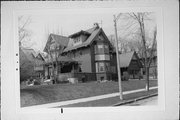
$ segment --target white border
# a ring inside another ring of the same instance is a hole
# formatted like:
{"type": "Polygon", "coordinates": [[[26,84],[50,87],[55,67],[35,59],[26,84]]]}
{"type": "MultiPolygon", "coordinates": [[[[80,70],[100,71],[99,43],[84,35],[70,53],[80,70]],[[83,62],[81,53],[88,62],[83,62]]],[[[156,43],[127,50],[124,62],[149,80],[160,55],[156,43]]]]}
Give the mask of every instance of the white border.
{"type": "MultiPolygon", "coordinates": [[[[152,118],[152,116],[148,115],[149,112],[159,118],[163,118],[164,113],[168,107],[165,107],[165,97],[167,100],[167,96],[165,96],[165,86],[167,89],[167,83],[166,75],[164,78],[164,73],[168,73],[165,70],[167,62],[166,62],[167,56],[164,56],[164,51],[166,51],[165,46],[167,47],[167,45],[164,45],[163,32],[166,29],[163,29],[163,21],[166,22],[163,18],[166,13],[165,12],[167,8],[164,10],[157,5],[153,9],[152,5],[146,3],[144,4],[137,3],[132,3],[128,2],[125,4],[122,2],[104,2],[99,5],[99,2],[95,2],[94,5],[90,4],[87,2],[80,2],[84,5],[81,5],[77,2],[74,3],[70,2],[62,2],[62,4],[56,4],[56,2],[44,2],[40,5],[37,5],[38,2],[31,2],[29,7],[25,2],[13,3],[7,2],[7,7],[13,7],[7,12],[8,14],[6,20],[10,25],[6,24],[5,21],[1,21],[5,24],[0,25],[2,26],[2,38],[6,38],[7,41],[2,40],[2,78],[2,91],[6,91],[7,88],[11,92],[7,92],[10,99],[5,98],[5,92],[2,92],[2,115],[6,118],[12,119],[18,118],[16,119],[37,118],[42,117],[42,119],[53,118],[49,114],[58,119],[61,116],[68,115],[75,115],[75,118],[81,118],[77,116],[81,113],[85,113],[85,117],[87,114],[89,118],[93,118],[94,115],[104,114],[104,116],[99,116],[100,118],[108,115],[109,114],[118,118],[122,118],[123,116],[130,119],[135,118],[128,114],[136,114],[135,117],[140,119],[139,115],[146,115],[145,118],[152,118]],[[22,111],[20,108],[20,94],[19,89],[20,87],[17,81],[10,81],[11,79],[16,78],[19,80],[19,71],[17,74],[16,68],[20,65],[16,63],[19,59],[19,56],[16,56],[19,50],[18,47],[18,42],[13,39],[15,38],[17,40],[18,36],[17,31],[17,15],[24,13],[33,13],[38,14],[37,10],[42,11],[42,9],[44,13],[49,12],[55,11],[57,12],[59,8],[61,8],[66,11],[69,10],[71,6],[75,6],[73,10],[79,8],[88,8],[86,7],[100,9],[102,8],[107,9],[118,9],[118,6],[122,7],[121,3],[123,3],[126,8],[121,8],[121,10],[125,12],[128,11],[128,12],[133,11],[133,12],[138,11],[144,11],[151,10],[149,11],[155,10],[158,14],[157,26],[158,52],[158,67],[161,69],[158,69],[158,79],[159,79],[158,83],[159,99],[158,98],[159,105],[155,107],[145,107],[141,106],[137,107],[121,107],[117,108],[113,107],[104,108],[106,107],[80,108],[64,108],[65,114],[61,115],[59,109],[42,109],[28,110],[22,111]],[[11,55],[11,59],[8,60],[8,57],[3,54],[7,51],[9,58],[11,55]],[[130,7],[134,6],[138,4],[140,7],[132,8],[130,7]],[[3,31],[5,27],[3,25],[7,25],[8,29],[3,31]],[[7,45],[7,44],[11,44],[8,52],[7,45]],[[8,105],[10,108],[14,107],[13,109],[9,109],[4,105],[8,105]],[[7,114],[12,112],[12,116],[7,116],[7,114]],[[12,35],[14,36],[8,36],[9,31],[12,35]],[[7,76],[7,72],[9,72],[11,76],[7,76]],[[7,83],[3,81],[6,77],[7,83]],[[6,87],[8,83],[11,88],[6,87]],[[8,63],[12,66],[4,66],[8,64],[8,63]],[[4,100],[8,100],[6,104],[4,100]],[[147,8],[148,5],[151,8],[147,8]],[[10,20],[7,20],[8,16],[10,20]],[[12,95],[14,91],[15,95],[12,95]],[[14,100],[13,103],[10,101],[14,100]],[[158,112],[160,116],[160,117],[158,116],[158,112]],[[11,112],[6,111],[10,110],[11,112]],[[118,114],[121,113],[121,116],[118,114]],[[9,69],[7,68],[11,68],[11,70],[9,69]],[[162,14],[163,11],[163,16],[162,14]]],[[[172,5],[167,3],[167,6],[172,5]]],[[[2,13],[7,11],[4,10],[2,13]]],[[[69,118],[68,116],[64,118],[69,118]]],[[[166,106],[168,106],[167,104],[166,102],[166,106]]],[[[176,81],[173,82],[177,83],[176,81]]]]}
{"type": "MultiPolygon", "coordinates": [[[[15,50],[18,53],[19,48],[17,43],[18,43],[17,23],[17,19],[19,15],[34,15],[54,14],[58,15],[58,14],[60,11],[68,14],[69,13],[76,13],[79,11],[83,11],[86,13],[94,13],[97,11],[101,13],[106,13],[110,11],[115,11],[114,13],[117,13],[117,11],[124,13],[129,12],[154,12],[158,15],[156,15],[157,19],[157,33],[158,55],[158,89],[159,93],[158,100],[158,106],[154,107],[141,106],[141,110],[145,110],[149,111],[156,110],[164,110],[165,108],[164,99],[165,101],[164,90],[164,82],[163,80],[164,76],[163,72],[164,60],[163,46],[162,31],[162,22],[161,24],[162,18],[162,10],[159,8],[147,8],[143,7],[139,8],[135,7],[136,8],[126,8],[122,9],[116,8],[98,8],[92,9],[94,8],[89,8],[83,9],[85,8],[69,9],[57,9],[39,10],[27,10],[14,12],[15,22],[14,24],[15,26],[14,30],[15,28],[14,34],[15,32],[15,38],[14,43],[16,46],[15,45],[15,50]]],[[[107,109],[103,107],[95,107],[97,108],[92,107],[87,109],[86,112],[89,111],[103,112],[104,111],[111,111],[116,112],[120,110],[124,110],[125,106],[122,106],[118,108],[113,109],[115,108],[113,107],[108,107],[107,109]]],[[[18,111],[25,112],[29,112],[29,108],[23,108],[23,111],[20,107],[19,109],[20,98],[19,97],[20,95],[19,90],[16,95],[18,97],[14,100],[17,100],[16,104],[17,104],[16,108],[19,108],[18,111]]],[[[64,108],[64,112],[74,112],[74,108],[64,108]]],[[[130,106],[130,109],[135,111],[139,110],[139,106],[134,107],[130,106]]],[[[20,89],[19,86],[19,82],[16,82],[16,91],[20,89]]],[[[84,109],[76,109],[75,113],[76,112],[84,112],[84,109]]],[[[19,74],[16,73],[16,79],[19,80],[19,74]]],[[[32,108],[30,107],[31,112],[34,111],[33,106],[32,108]]],[[[15,63],[18,67],[20,63],[16,63],[16,60],[15,63]]],[[[16,58],[18,57],[20,56],[16,56],[16,58]]],[[[45,112],[45,108],[43,111],[45,112]]],[[[113,14],[112,13],[112,16],[113,18],[113,14]]]]}

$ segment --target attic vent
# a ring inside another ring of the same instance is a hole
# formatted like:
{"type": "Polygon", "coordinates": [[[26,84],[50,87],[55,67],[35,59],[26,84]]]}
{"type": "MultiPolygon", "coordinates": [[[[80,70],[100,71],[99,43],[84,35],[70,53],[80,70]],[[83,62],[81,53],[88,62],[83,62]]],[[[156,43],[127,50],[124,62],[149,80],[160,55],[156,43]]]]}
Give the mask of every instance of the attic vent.
{"type": "Polygon", "coordinates": [[[94,27],[97,28],[99,28],[99,24],[98,23],[94,23],[94,27]]]}

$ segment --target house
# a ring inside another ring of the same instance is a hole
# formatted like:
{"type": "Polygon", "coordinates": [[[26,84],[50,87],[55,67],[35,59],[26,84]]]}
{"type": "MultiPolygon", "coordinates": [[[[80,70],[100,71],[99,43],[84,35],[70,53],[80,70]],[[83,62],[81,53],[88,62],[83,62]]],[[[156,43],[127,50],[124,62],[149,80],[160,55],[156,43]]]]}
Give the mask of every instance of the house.
{"type": "MultiPolygon", "coordinates": [[[[76,78],[80,81],[85,81],[83,80],[92,81],[112,80],[116,77],[117,79],[117,70],[116,55],[113,47],[102,28],[101,29],[97,23],[95,23],[93,27],[89,29],[85,30],[81,30],[75,33],[74,33],[67,37],[65,36],[50,34],[45,47],[44,50],[48,55],[48,60],[46,60],[45,67],[45,76],[50,76],[54,73],[52,73],[53,69],[55,69],[56,74],[62,75],[63,74],[67,74],[76,78]]],[[[124,54],[120,54],[120,57],[122,73],[126,70],[131,76],[133,78],[137,77],[136,75],[140,70],[141,66],[142,66],[136,53],[134,52],[129,52],[131,53],[124,54]]]]}
{"type": "Polygon", "coordinates": [[[129,52],[123,53],[119,53],[120,66],[121,70],[121,76],[123,76],[123,73],[126,72],[128,73],[130,78],[135,79],[135,78],[139,78],[141,76],[139,76],[141,72],[141,68],[143,67],[137,54],[135,51],[131,51],[129,52]]]}
{"type": "Polygon", "coordinates": [[[44,60],[45,59],[41,58],[40,54],[37,54],[34,50],[30,48],[25,48],[21,47],[19,48],[20,60],[20,77],[21,81],[27,80],[28,78],[33,77],[37,77],[42,76],[44,68],[43,67],[44,60]]]}
{"type": "Polygon", "coordinates": [[[63,55],[66,56],[67,56],[75,60],[80,62],[80,69],[79,74],[83,73],[85,76],[87,80],[110,80],[112,79],[111,75],[112,73],[110,69],[110,64],[111,58],[110,60],[110,55],[113,49],[111,44],[107,37],[102,28],[101,29],[97,23],[95,23],[93,28],[86,30],[82,30],[73,34],[69,36],[69,42],[67,46],[63,51],[63,55]]]}
{"type": "Polygon", "coordinates": [[[39,52],[37,53],[35,53],[34,56],[34,61],[35,65],[34,63],[34,69],[36,73],[37,73],[39,78],[43,77],[44,75],[44,68],[45,70],[44,66],[45,60],[45,55],[43,53],[39,52]]]}

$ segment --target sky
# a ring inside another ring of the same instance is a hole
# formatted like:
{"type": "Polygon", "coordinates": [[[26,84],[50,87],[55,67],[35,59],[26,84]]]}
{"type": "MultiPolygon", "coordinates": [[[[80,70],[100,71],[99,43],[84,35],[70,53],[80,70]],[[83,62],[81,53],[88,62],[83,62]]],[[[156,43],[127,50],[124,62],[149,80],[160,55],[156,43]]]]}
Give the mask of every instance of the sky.
{"type": "MultiPolygon", "coordinates": [[[[32,47],[36,50],[40,50],[41,51],[43,50],[48,37],[48,33],[53,33],[65,36],[68,36],[72,34],[81,30],[86,30],[90,28],[92,28],[94,23],[99,23],[99,26],[103,28],[104,31],[107,36],[112,35],[114,35],[114,28],[113,15],[117,15],[120,13],[119,10],[103,9],[98,9],[94,10],[90,9],[85,9],[81,10],[65,10],[53,12],[47,12],[32,14],[23,14],[25,20],[27,17],[31,17],[31,21],[26,28],[32,32],[31,37],[31,42],[34,43],[32,47]]],[[[119,35],[123,36],[124,32],[121,28],[119,31],[118,29],[119,35]]],[[[118,21],[118,25],[119,27],[121,23],[124,23],[122,21],[118,21]]]]}

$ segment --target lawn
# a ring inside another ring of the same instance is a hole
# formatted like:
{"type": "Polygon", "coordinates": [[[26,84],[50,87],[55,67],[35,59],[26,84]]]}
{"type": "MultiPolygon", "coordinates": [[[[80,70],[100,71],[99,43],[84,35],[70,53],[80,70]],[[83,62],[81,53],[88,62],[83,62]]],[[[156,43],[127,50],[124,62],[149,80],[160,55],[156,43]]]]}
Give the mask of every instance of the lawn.
{"type": "MultiPolygon", "coordinates": [[[[26,88],[21,89],[20,94],[21,92],[21,105],[22,107],[34,105],[43,104],[47,103],[58,102],[62,101],[71,100],[93,96],[107,94],[117,92],[119,91],[118,86],[118,82],[112,82],[114,81],[110,82],[99,83],[95,82],[84,83],[72,84],[60,84],[52,85],[34,86],[30,86],[26,88]]],[[[145,81],[143,80],[138,80],[140,81],[134,80],[136,81],[130,80],[132,81],[123,81],[122,83],[122,87],[123,91],[126,91],[138,89],[145,88],[145,81]]],[[[151,81],[150,82],[150,86],[157,86],[157,81],[153,80],[151,81]]]]}

